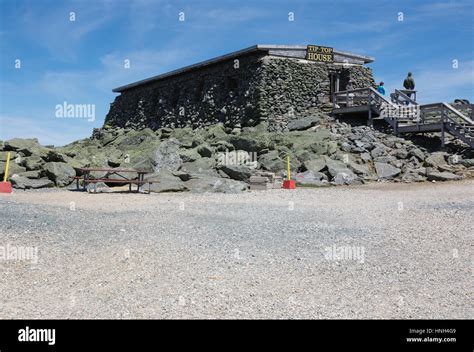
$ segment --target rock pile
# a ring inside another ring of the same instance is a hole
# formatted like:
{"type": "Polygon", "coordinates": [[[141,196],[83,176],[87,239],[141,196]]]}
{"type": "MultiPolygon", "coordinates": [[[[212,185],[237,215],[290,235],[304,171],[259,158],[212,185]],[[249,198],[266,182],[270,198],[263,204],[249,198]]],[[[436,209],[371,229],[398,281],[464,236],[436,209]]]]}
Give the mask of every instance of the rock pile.
{"type": "MultiPolygon", "coordinates": [[[[256,126],[230,129],[219,123],[203,129],[194,130],[190,127],[173,129],[165,128],[154,131],[148,128],[142,129],[106,128],[95,130],[91,138],[80,140],[62,147],[41,146],[36,139],[12,139],[3,143],[0,161],[0,171],[3,175],[7,151],[11,152],[12,159],[10,173],[10,178],[14,187],[22,189],[49,187],[65,187],[71,184],[76,173],[75,167],[87,167],[130,168],[150,171],[146,179],[159,179],[159,183],[153,184],[151,190],[155,192],[181,191],[202,192],[240,192],[249,188],[250,181],[255,180],[265,172],[274,173],[279,177],[286,177],[286,156],[290,157],[293,177],[300,186],[315,187],[358,184],[374,181],[414,182],[455,180],[474,176],[474,160],[472,151],[453,145],[445,151],[431,152],[409,140],[381,132],[366,126],[353,126],[335,121],[323,114],[295,120],[290,131],[278,132],[269,132],[265,122],[256,126]]],[[[104,177],[104,173],[95,172],[92,176],[98,178],[104,177]]]]}

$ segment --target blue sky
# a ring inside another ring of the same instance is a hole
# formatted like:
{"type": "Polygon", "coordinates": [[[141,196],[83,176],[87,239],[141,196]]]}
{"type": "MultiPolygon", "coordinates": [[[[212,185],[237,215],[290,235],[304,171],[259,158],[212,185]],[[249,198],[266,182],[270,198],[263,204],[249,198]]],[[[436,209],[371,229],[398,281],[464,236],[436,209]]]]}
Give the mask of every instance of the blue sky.
{"type": "Polygon", "coordinates": [[[451,101],[455,98],[466,98],[474,102],[474,39],[473,32],[474,4],[472,0],[436,1],[405,0],[397,1],[372,0],[366,1],[333,0],[239,1],[151,1],[113,0],[52,1],[44,0],[24,1],[0,0],[0,140],[16,137],[38,137],[42,144],[62,145],[91,135],[92,128],[101,126],[111,103],[116,95],[111,90],[118,86],[256,44],[289,44],[296,45],[319,44],[375,57],[375,62],[371,64],[377,81],[383,80],[388,91],[399,88],[408,70],[414,73],[421,102],[451,101]],[[65,101],[72,104],[96,104],[96,119],[57,119],[55,107],[65,101]],[[294,21],[288,21],[288,12],[294,12],[294,21]],[[124,60],[130,60],[130,68],[124,68],[124,60]],[[179,12],[184,12],[185,20],[179,21],[179,12]],[[75,21],[69,21],[71,11],[75,13],[75,21]],[[21,68],[15,68],[16,59],[21,61],[21,68]],[[453,60],[457,60],[457,68],[453,67],[453,60]],[[399,21],[401,12],[404,20],[399,21]]]}

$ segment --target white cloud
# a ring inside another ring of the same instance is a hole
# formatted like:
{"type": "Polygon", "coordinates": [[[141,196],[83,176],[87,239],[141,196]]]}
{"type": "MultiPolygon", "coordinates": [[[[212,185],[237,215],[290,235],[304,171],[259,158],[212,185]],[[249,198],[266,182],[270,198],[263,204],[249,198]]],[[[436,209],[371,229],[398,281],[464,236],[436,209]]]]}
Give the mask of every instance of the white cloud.
{"type": "Polygon", "coordinates": [[[113,19],[113,3],[106,1],[88,2],[76,2],[69,4],[60,6],[50,7],[46,10],[36,6],[26,7],[19,20],[19,24],[18,31],[23,33],[30,38],[34,38],[35,42],[47,48],[56,59],[66,61],[74,60],[76,56],[76,52],[80,46],[81,41],[89,34],[94,32],[113,19]],[[70,21],[70,12],[75,12],[75,21],[70,21]]]}
{"type": "Polygon", "coordinates": [[[46,71],[37,82],[30,82],[29,87],[29,93],[40,92],[42,96],[62,101],[65,99],[70,101],[74,100],[77,103],[98,103],[90,100],[104,99],[104,95],[99,97],[94,93],[107,94],[112,94],[112,89],[119,86],[160,74],[181,66],[180,62],[186,57],[187,49],[179,48],[175,49],[151,50],[142,50],[125,53],[116,52],[105,55],[100,58],[101,65],[96,69],[91,70],[73,71],[46,71]],[[130,60],[130,68],[124,68],[124,62],[125,59],[130,60]]]}
{"type": "Polygon", "coordinates": [[[416,89],[419,90],[424,102],[438,102],[443,101],[450,102],[457,98],[465,98],[473,101],[474,85],[474,61],[459,61],[459,68],[456,69],[449,67],[443,69],[423,68],[417,73],[416,80],[417,85],[416,89]]]}
{"type": "Polygon", "coordinates": [[[183,64],[183,61],[188,60],[187,54],[190,50],[187,48],[178,47],[176,48],[166,48],[158,50],[141,50],[125,53],[114,52],[104,56],[100,59],[103,67],[100,73],[96,73],[96,84],[103,89],[111,90],[113,88],[139,80],[160,74],[179,67],[183,64]],[[130,68],[124,68],[124,60],[130,60],[130,68]]]}
{"type": "Polygon", "coordinates": [[[424,4],[418,7],[417,10],[419,12],[415,18],[424,17],[422,18],[430,17],[445,16],[458,15],[471,6],[472,9],[472,1],[446,1],[444,2],[440,2],[434,3],[424,4]]]}
{"type": "Polygon", "coordinates": [[[39,106],[35,107],[25,106],[20,109],[8,101],[2,102],[2,109],[0,138],[7,139],[18,137],[28,138],[39,137],[42,143],[60,145],[91,135],[92,127],[98,127],[104,118],[113,99],[116,94],[111,92],[113,88],[165,72],[169,70],[180,66],[187,50],[180,48],[168,48],[161,50],[145,50],[133,51],[126,54],[117,52],[111,53],[100,58],[101,65],[95,70],[46,72],[36,81],[29,82],[28,86],[19,86],[11,82],[0,82],[0,89],[24,96],[41,101],[42,112],[38,110],[39,106]],[[59,121],[54,119],[55,105],[65,101],[74,104],[96,104],[96,120],[92,123],[87,123],[83,120],[59,121]],[[124,59],[131,59],[131,69],[124,69],[124,59]]]}

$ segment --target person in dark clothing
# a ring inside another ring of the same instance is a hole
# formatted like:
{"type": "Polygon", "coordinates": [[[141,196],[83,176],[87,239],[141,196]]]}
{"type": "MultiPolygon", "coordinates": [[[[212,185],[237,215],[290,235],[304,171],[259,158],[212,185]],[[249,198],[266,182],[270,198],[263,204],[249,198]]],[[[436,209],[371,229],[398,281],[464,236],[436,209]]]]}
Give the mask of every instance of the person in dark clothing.
{"type": "MultiPolygon", "coordinates": [[[[407,90],[414,90],[415,88],[415,82],[413,78],[413,76],[411,72],[408,72],[408,74],[406,78],[403,83],[404,88],[407,90]]],[[[407,96],[411,98],[411,92],[406,92],[407,96]]]]}

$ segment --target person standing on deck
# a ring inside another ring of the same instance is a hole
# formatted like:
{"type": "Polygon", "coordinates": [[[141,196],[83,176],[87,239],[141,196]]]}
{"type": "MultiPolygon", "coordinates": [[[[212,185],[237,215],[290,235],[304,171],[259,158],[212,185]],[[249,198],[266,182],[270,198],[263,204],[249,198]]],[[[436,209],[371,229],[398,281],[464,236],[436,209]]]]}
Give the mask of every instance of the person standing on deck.
{"type": "MultiPolygon", "coordinates": [[[[408,74],[406,78],[403,83],[404,88],[407,90],[414,90],[415,88],[415,82],[413,78],[413,76],[411,72],[408,72],[408,74]]],[[[407,96],[411,98],[411,92],[407,92],[407,96]]]]}
{"type": "Polygon", "coordinates": [[[385,94],[384,82],[380,82],[377,88],[378,92],[382,95],[386,95],[385,94]]]}

